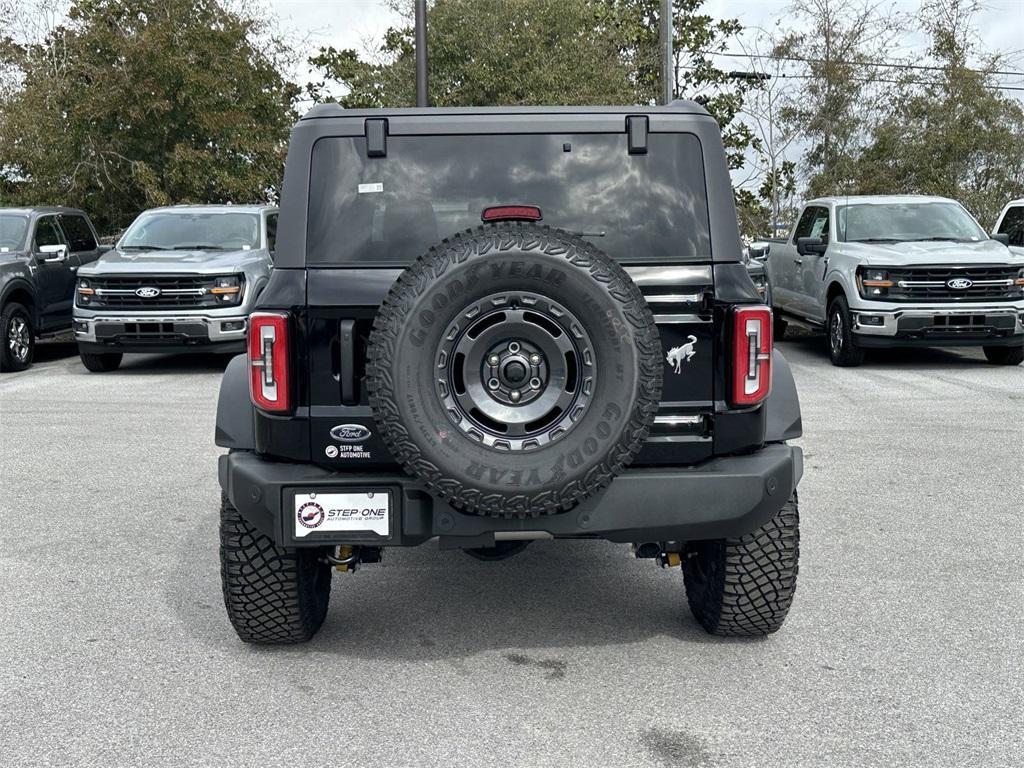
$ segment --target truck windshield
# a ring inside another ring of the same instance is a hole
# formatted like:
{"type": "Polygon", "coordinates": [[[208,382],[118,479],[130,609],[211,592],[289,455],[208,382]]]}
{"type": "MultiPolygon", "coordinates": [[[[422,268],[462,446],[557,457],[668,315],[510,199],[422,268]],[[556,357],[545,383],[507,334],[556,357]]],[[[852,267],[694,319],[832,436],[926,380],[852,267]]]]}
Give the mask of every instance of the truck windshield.
{"type": "Polygon", "coordinates": [[[6,214],[0,213],[0,249],[9,251],[19,249],[24,241],[28,223],[28,217],[18,214],[6,214]]]}
{"type": "Polygon", "coordinates": [[[655,262],[711,259],[711,251],[703,159],[700,141],[692,134],[649,134],[647,154],[628,154],[626,134],[405,136],[388,136],[386,157],[367,157],[365,138],[324,138],[313,149],[307,239],[307,265],[406,265],[443,238],[481,223],[482,210],[491,206],[524,205],[540,207],[544,224],[579,233],[620,262],[655,262]]]}
{"type": "Polygon", "coordinates": [[[909,203],[859,204],[839,206],[837,210],[839,239],[848,242],[893,241],[897,242],[916,241],[977,241],[987,239],[987,235],[962,207],[953,202],[907,202],[909,203]]]}
{"type": "Polygon", "coordinates": [[[118,248],[124,250],[248,250],[258,248],[260,244],[259,216],[255,214],[235,212],[175,212],[162,211],[142,214],[129,228],[119,243],[118,248]]]}

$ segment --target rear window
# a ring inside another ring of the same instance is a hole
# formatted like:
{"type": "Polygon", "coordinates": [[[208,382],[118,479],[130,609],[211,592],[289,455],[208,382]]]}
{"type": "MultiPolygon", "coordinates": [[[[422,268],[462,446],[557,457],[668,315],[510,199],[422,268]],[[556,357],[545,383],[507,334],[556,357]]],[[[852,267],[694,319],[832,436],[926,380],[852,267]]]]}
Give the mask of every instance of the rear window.
{"type": "Polygon", "coordinates": [[[540,207],[544,224],[580,233],[618,261],[638,263],[710,259],[711,251],[703,159],[699,140],[693,134],[649,134],[647,154],[629,155],[624,134],[388,136],[386,158],[367,158],[364,138],[324,138],[313,149],[307,240],[307,265],[407,265],[438,240],[481,223],[481,212],[489,206],[521,204],[540,207]]]}

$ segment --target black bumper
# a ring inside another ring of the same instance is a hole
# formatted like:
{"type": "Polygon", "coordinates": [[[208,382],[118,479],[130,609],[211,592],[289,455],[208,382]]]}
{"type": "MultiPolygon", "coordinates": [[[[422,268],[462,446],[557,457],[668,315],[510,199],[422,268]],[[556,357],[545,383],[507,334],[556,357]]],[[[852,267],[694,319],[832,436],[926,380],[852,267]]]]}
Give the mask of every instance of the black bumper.
{"type": "Polygon", "coordinates": [[[473,547],[492,545],[496,538],[517,537],[595,538],[621,542],[683,541],[739,536],[757,529],[779,511],[793,493],[803,473],[802,449],[784,444],[774,444],[748,455],[713,459],[689,468],[630,468],[606,489],[567,513],[524,519],[498,519],[460,513],[427,493],[416,482],[401,474],[336,473],[312,465],[268,461],[251,452],[235,452],[219,457],[219,480],[223,491],[248,522],[283,546],[317,546],[369,543],[386,546],[414,546],[438,536],[442,546],[473,547]],[[354,538],[351,534],[312,534],[297,540],[294,535],[292,494],[296,491],[336,492],[345,488],[387,490],[393,499],[392,535],[387,539],[354,538]]]}

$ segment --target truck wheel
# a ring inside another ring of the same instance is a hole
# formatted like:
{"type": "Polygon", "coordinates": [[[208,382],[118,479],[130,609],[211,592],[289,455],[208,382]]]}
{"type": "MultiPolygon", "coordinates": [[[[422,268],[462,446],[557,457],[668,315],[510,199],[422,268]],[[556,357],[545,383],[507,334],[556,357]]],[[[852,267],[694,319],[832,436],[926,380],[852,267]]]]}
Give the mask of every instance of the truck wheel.
{"type": "Polygon", "coordinates": [[[332,573],[329,565],[320,561],[318,550],[282,548],[250,525],[236,510],[226,496],[222,496],[220,531],[220,555],[223,595],[229,619],[240,639],[248,643],[265,644],[294,644],[308,641],[317,633],[324,621],[329,601],[332,573]]]}
{"type": "Polygon", "coordinates": [[[827,327],[826,331],[829,345],[830,358],[833,365],[844,367],[852,367],[860,365],[864,358],[864,350],[857,346],[852,329],[851,315],[847,301],[843,295],[835,297],[829,306],[827,327]]]}
{"type": "Polygon", "coordinates": [[[990,363],[998,365],[1019,365],[1024,359],[1024,345],[1018,346],[987,346],[983,347],[985,356],[990,363]]]}
{"type": "Polygon", "coordinates": [[[34,356],[35,338],[30,312],[22,305],[14,301],[5,306],[0,314],[0,371],[13,372],[25,370],[31,365],[34,356]]]}
{"type": "Polygon", "coordinates": [[[369,342],[366,383],[376,424],[392,455],[436,496],[465,512],[495,517],[522,518],[565,511],[609,484],[641,450],[660,402],[663,364],[660,338],[647,302],[623,268],[581,237],[561,230],[521,223],[504,223],[477,228],[451,237],[419,258],[394,284],[377,315],[369,342]]]}
{"type": "Polygon", "coordinates": [[[92,372],[110,372],[116,370],[119,366],[123,357],[123,353],[90,353],[80,352],[80,357],[82,362],[86,369],[92,372]]]}
{"type": "Polygon", "coordinates": [[[797,496],[795,491],[792,498],[775,516],[756,531],[738,538],[693,542],[684,551],[683,570],[688,603],[695,618],[708,633],[724,636],[758,636],[773,633],[780,628],[790,608],[796,588],[799,554],[799,520],[797,496]]]}

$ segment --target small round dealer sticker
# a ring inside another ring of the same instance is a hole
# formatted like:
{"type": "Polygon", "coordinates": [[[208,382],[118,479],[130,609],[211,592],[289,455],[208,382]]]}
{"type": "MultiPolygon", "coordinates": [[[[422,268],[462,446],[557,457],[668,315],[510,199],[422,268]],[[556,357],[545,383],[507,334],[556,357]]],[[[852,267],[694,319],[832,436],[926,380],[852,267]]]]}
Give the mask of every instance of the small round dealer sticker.
{"type": "Polygon", "coordinates": [[[310,501],[303,504],[297,511],[297,518],[299,523],[306,528],[317,528],[324,522],[325,516],[323,507],[315,501],[310,501]]]}

